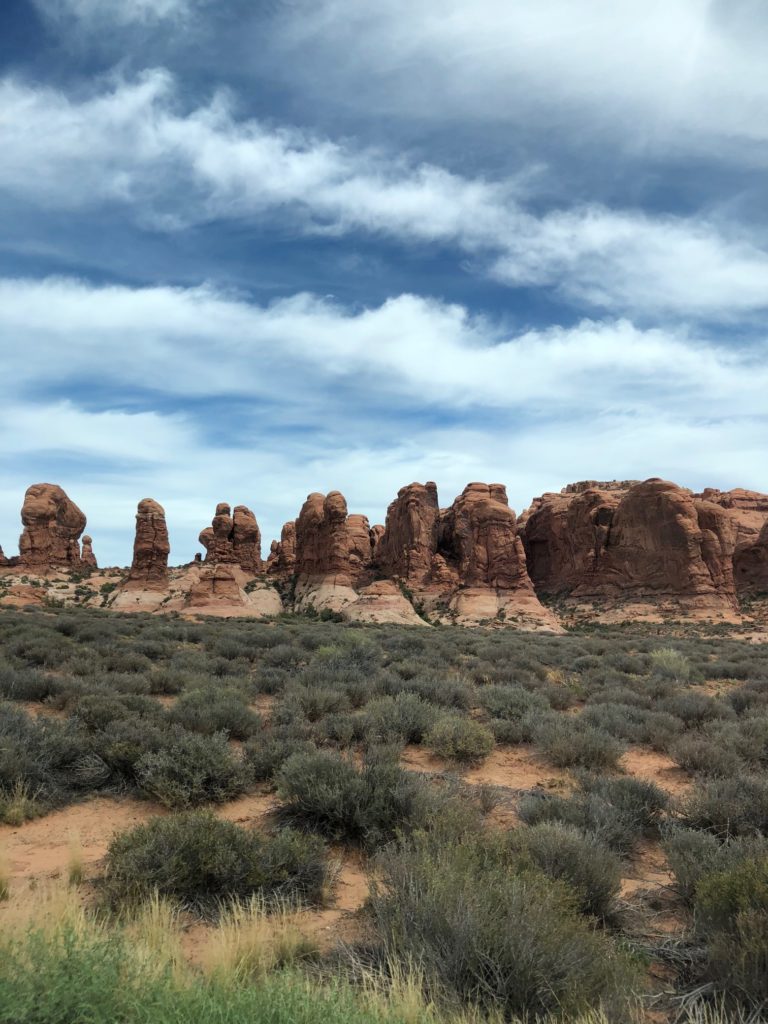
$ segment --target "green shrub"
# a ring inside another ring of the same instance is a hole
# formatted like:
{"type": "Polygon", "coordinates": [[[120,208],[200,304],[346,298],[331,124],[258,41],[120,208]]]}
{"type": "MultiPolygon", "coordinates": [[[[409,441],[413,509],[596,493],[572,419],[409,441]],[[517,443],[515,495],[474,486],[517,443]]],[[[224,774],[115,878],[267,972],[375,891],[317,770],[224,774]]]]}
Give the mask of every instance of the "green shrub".
{"type": "Polygon", "coordinates": [[[761,775],[742,775],[720,779],[699,780],[681,804],[681,818],[689,827],[706,830],[722,838],[753,835],[757,833],[768,834],[768,779],[761,775]]]}
{"type": "Polygon", "coordinates": [[[454,713],[448,713],[440,716],[431,728],[425,738],[427,745],[440,757],[463,764],[472,764],[484,760],[494,747],[494,734],[485,726],[473,720],[454,713]]]}
{"type": "Polygon", "coordinates": [[[676,827],[664,837],[663,847],[676,881],[676,887],[685,901],[689,903],[693,901],[699,883],[703,877],[730,869],[746,860],[768,858],[768,839],[762,836],[733,838],[721,841],[711,833],[676,827]]]}
{"type": "Polygon", "coordinates": [[[313,829],[332,839],[359,843],[369,849],[375,849],[395,837],[398,832],[408,833],[414,829],[443,827],[452,816],[459,831],[474,814],[464,801],[452,804],[431,788],[429,784],[401,768],[386,750],[372,753],[360,770],[339,755],[329,751],[293,755],[284,764],[276,777],[278,793],[282,801],[281,814],[290,823],[313,829]]]}
{"type": "Polygon", "coordinates": [[[251,895],[298,897],[312,903],[322,902],[328,877],[323,843],[318,838],[288,830],[269,836],[244,829],[230,822],[219,820],[212,813],[199,811],[158,818],[117,836],[110,844],[105,861],[104,891],[109,903],[144,900],[155,892],[188,905],[201,906],[232,899],[243,899],[251,895]]]}
{"type": "Polygon", "coordinates": [[[170,712],[171,720],[186,729],[206,735],[221,732],[235,740],[246,740],[261,729],[262,723],[260,716],[249,707],[237,692],[212,687],[188,691],[182,694],[170,712]]]}
{"type": "Polygon", "coordinates": [[[419,963],[434,991],[447,990],[481,1011],[509,1018],[517,1014],[529,1019],[550,1013],[567,1016],[603,1005],[610,1021],[626,1021],[625,1012],[637,977],[630,962],[609,938],[595,931],[577,912],[575,898],[564,884],[553,881],[534,870],[514,871],[509,852],[500,840],[468,834],[451,844],[418,837],[403,850],[390,849],[378,858],[377,873],[380,880],[373,892],[372,909],[378,933],[392,962],[419,963]]]}
{"type": "Polygon", "coordinates": [[[143,755],[135,766],[136,778],[141,788],[165,806],[174,809],[185,809],[207,802],[222,802],[243,793],[252,778],[245,763],[229,748],[225,734],[207,736],[177,732],[162,749],[143,755]]]}
{"type": "Polygon", "coordinates": [[[673,648],[661,648],[650,652],[651,669],[654,674],[663,678],[678,681],[687,681],[691,676],[692,669],[689,659],[679,651],[673,648]]]}
{"type": "Polygon", "coordinates": [[[665,794],[651,783],[629,778],[598,778],[582,777],[581,791],[567,797],[549,793],[531,793],[521,800],[518,813],[521,819],[531,825],[547,822],[559,822],[577,827],[586,833],[591,833],[601,842],[618,853],[628,853],[639,839],[657,829],[663,809],[669,801],[665,794]]]}
{"type": "Polygon", "coordinates": [[[258,782],[271,781],[282,766],[292,755],[310,753],[316,750],[314,744],[307,740],[290,735],[285,735],[278,732],[264,732],[254,739],[249,740],[244,746],[244,758],[254,780],[258,782]]]}
{"type": "Polygon", "coordinates": [[[561,768],[615,768],[624,750],[623,745],[607,733],[572,718],[551,715],[534,724],[533,739],[535,745],[552,764],[561,768]]]}
{"type": "Polygon", "coordinates": [[[479,693],[479,701],[481,705],[491,718],[512,721],[519,721],[533,713],[543,714],[550,709],[550,705],[546,698],[539,693],[529,691],[520,686],[489,685],[482,688],[479,693]]]}
{"type": "Polygon", "coordinates": [[[681,767],[691,773],[725,777],[734,775],[744,770],[744,764],[733,748],[716,745],[712,739],[700,734],[689,733],[675,740],[669,747],[669,756],[681,767]]]}
{"type": "Polygon", "coordinates": [[[420,743],[434,721],[436,714],[435,709],[414,693],[403,692],[394,697],[386,696],[367,703],[361,724],[361,728],[367,743],[371,744],[392,743],[420,743]]]}
{"type": "Polygon", "coordinates": [[[727,870],[704,876],[697,885],[694,901],[696,930],[707,946],[707,976],[727,993],[752,1004],[763,1005],[768,998],[768,857],[747,859],[727,870]]]}
{"type": "Polygon", "coordinates": [[[576,894],[580,911],[602,918],[608,917],[614,909],[614,901],[619,892],[622,875],[621,863],[617,856],[593,835],[585,833],[573,826],[556,822],[540,824],[529,828],[517,829],[509,834],[512,848],[524,855],[547,876],[565,882],[576,894]]]}

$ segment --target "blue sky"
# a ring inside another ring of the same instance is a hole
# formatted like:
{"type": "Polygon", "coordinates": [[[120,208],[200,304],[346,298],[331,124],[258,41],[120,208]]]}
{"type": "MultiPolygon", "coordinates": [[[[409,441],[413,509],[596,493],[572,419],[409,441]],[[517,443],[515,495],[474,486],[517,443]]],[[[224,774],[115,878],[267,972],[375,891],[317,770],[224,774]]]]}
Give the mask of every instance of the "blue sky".
{"type": "Polygon", "coordinates": [[[129,562],[136,502],[149,495],[166,505],[175,561],[189,560],[218,500],[252,506],[268,544],[312,490],[342,489],[351,509],[379,522],[400,485],[435,478],[445,505],[471,480],[503,481],[518,512],[536,495],[576,479],[664,476],[694,488],[744,486],[767,490],[768,124],[768,8],[758,0],[378,0],[4,0],[0,20],[0,544],[14,554],[24,488],[34,481],[60,482],[83,509],[102,564],[129,562]]]}

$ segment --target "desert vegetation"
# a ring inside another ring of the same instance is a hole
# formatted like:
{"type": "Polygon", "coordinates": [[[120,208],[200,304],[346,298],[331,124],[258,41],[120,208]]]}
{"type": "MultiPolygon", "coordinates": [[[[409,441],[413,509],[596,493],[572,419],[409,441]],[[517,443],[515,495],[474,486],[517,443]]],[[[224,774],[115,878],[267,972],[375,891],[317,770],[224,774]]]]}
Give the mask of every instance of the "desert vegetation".
{"type": "Polygon", "coordinates": [[[605,627],[555,636],[498,631],[347,625],[314,619],[214,620],[43,609],[0,614],[0,1022],[149,1020],[398,1021],[481,1020],[588,1022],[757,1020],[768,995],[768,649],[714,633],[698,635],[674,627],[605,627]],[[44,877],[19,875],[6,848],[54,815],[63,835],[73,814],[95,800],[107,819],[111,809],[130,808],[130,820],[105,833],[104,848],[91,857],[70,837],[66,863],[44,877]],[[368,883],[355,901],[339,909],[346,865],[355,864],[368,883]],[[191,957],[183,944],[203,929],[207,952],[191,957]],[[54,910],[48,887],[56,873],[63,892],[54,910]]]}

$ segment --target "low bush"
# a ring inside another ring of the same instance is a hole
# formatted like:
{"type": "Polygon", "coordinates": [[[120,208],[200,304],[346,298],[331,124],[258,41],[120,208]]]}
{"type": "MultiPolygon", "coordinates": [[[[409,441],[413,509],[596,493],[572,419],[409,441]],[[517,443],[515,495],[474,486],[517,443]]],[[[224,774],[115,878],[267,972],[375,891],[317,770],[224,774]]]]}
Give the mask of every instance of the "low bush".
{"type": "Polygon", "coordinates": [[[247,740],[261,729],[262,723],[260,716],[249,707],[237,692],[215,687],[188,691],[182,694],[170,712],[171,720],[186,729],[206,735],[221,732],[235,740],[247,740]]]}
{"type": "Polygon", "coordinates": [[[606,919],[614,909],[614,901],[620,890],[622,871],[620,859],[596,837],[570,825],[554,822],[514,830],[509,834],[512,848],[527,858],[548,877],[566,882],[576,895],[581,912],[606,919]]]}
{"type": "Polygon", "coordinates": [[[316,747],[311,741],[277,731],[261,733],[257,738],[249,740],[244,747],[244,759],[254,780],[258,782],[272,781],[276,774],[287,760],[295,754],[308,754],[316,751],[316,747]]]}
{"type": "Polygon", "coordinates": [[[581,790],[568,797],[551,794],[531,793],[523,798],[519,807],[519,814],[522,820],[531,825],[547,822],[559,822],[576,827],[593,835],[612,850],[621,854],[628,853],[639,839],[658,828],[662,812],[669,800],[664,793],[651,783],[629,778],[598,778],[582,777],[581,790]]]}
{"type": "Polygon", "coordinates": [[[678,681],[686,681],[691,677],[692,669],[689,659],[681,652],[673,648],[661,648],[651,652],[650,656],[651,672],[663,678],[678,681]]]}
{"type": "Polygon", "coordinates": [[[424,781],[401,768],[388,750],[372,752],[360,770],[339,755],[329,751],[293,755],[284,764],[276,777],[278,793],[282,801],[281,814],[289,823],[316,830],[328,838],[358,843],[369,849],[375,849],[401,833],[407,833],[415,829],[443,827],[453,817],[459,830],[473,817],[465,801],[451,803],[424,781]]]}
{"type": "Polygon", "coordinates": [[[716,745],[712,739],[700,734],[689,733],[680,737],[671,744],[668,751],[670,757],[681,767],[691,773],[725,777],[734,775],[743,770],[745,766],[733,748],[716,745]]]}
{"type": "Polygon", "coordinates": [[[674,828],[664,836],[663,847],[676,882],[677,890],[686,902],[692,903],[699,883],[704,876],[728,870],[748,859],[768,859],[768,839],[762,836],[733,838],[722,841],[710,833],[684,828],[674,828]]]}
{"type": "Polygon", "coordinates": [[[479,702],[491,718],[513,721],[519,721],[532,713],[543,714],[551,708],[549,702],[539,693],[529,691],[520,686],[488,685],[479,690],[479,702]]]}
{"type": "Polygon", "coordinates": [[[386,696],[369,702],[365,708],[361,723],[361,730],[368,744],[397,743],[420,743],[435,720],[436,712],[433,706],[427,703],[414,693],[403,692],[394,697],[386,696]]]}
{"type": "Polygon", "coordinates": [[[453,713],[448,713],[440,716],[431,728],[425,738],[426,744],[440,757],[462,764],[472,764],[484,760],[494,747],[494,735],[487,727],[469,718],[453,713]]]}
{"type": "Polygon", "coordinates": [[[681,804],[680,813],[682,821],[690,827],[708,831],[722,838],[768,833],[768,778],[762,775],[742,775],[720,779],[699,780],[681,804]]]}
{"type": "Polygon", "coordinates": [[[551,764],[561,768],[615,768],[624,750],[623,745],[608,733],[585,724],[576,719],[550,715],[535,723],[533,730],[533,742],[551,764]]]}
{"type": "Polygon", "coordinates": [[[282,896],[319,904],[323,900],[328,878],[324,846],[318,838],[288,830],[269,836],[244,829],[230,822],[219,820],[212,813],[199,811],[158,818],[114,838],[107,852],[103,885],[106,898],[112,905],[145,899],[154,893],[177,900],[186,905],[211,907],[226,900],[243,899],[255,894],[267,897],[282,896]]]}
{"type": "Polygon", "coordinates": [[[768,999],[768,865],[768,857],[746,859],[726,870],[707,875],[699,880],[694,899],[694,913],[697,934],[705,941],[707,952],[707,977],[728,994],[753,1005],[764,1005],[768,999]]]}
{"type": "Polygon", "coordinates": [[[623,1021],[637,978],[631,962],[607,936],[598,933],[576,912],[577,901],[566,885],[549,879],[536,870],[515,870],[503,841],[468,834],[453,843],[435,842],[420,836],[401,850],[390,849],[377,859],[378,879],[372,898],[372,910],[377,930],[391,962],[419,963],[433,991],[447,990],[482,1012],[508,1019],[516,1015],[530,1020],[550,1013],[566,1016],[602,1006],[610,1021],[623,1021]]]}
{"type": "Polygon", "coordinates": [[[135,775],[141,788],[165,806],[174,809],[186,809],[207,802],[222,802],[241,794],[252,780],[248,767],[236,753],[231,750],[223,733],[206,736],[177,731],[161,749],[143,755],[135,765],[135,775]]]}

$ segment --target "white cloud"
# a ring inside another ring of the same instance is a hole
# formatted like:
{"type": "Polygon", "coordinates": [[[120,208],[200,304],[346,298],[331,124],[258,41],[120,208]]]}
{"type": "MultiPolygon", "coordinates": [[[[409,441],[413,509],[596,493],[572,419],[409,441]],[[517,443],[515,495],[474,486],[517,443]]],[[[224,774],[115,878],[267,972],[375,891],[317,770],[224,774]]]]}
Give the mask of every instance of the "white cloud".
{"type": "Polygon", "coordinates": [[[768,129],[763,113],[768,97],[764,55],[768,34],[768,15],[764,6],[751,0],[669,0],[650,4],[645,0],[473,0],[383,0],[371,5],[352,0],[305,0],[285,11],[280,61],[294,76],[305,74],[328,103],[330,97],[371,112],[392,111],[403,118],[498,121],[518,126],[524,133],[555,131],[572,144],[589,145],[608,136],[628,150],[667,154],[674,151],[707,150],[719,160],[766,161],[768,129]]]}
{"type": "Polygon", "coordinates": [[[405,295],[358,313],[304,294],[264,307],[208,289],[98,287],[66,279],[0,281],[0,344],[4,371],[0,386],[0,444],[6,454],[0,477],[0,542],[11,551],[24,489],[38,478],[60,482],[84,509],[102,561],[126,562],[129,558],[136,501],[152,495],[167,506],[176,560],[192,558],[198,534],[221,499],[253,506],[269,543],[311,490],[342,489],[353,509],[379,522],[398,488],[413,479],[437,479],[445,504],[471,479],[499,479],[508,484],[512,503],[519,511],[536,494],[579,478],[667,476],[689,486],[749,486],[765,490],[761,444],[765,435],[768,362],[765,343],[749,348],[719,347],[682,332],[639,329],[622,319],[510,335],[497,323],[470,317],[465,309],[405,295]],[[127,390],[135,407],[120,405],[127,390]]]}
{"type": "Polygon", "coordinates": [[[585,321],[569,329],[557,327],[511,335],[487,319],[471,317],[465,308],[409,295],[396,296],[377,307],[357,312],[304,293],[262,307],[209,288],[94,286],[70,279],[0,280],[0,338],[5,338],[5,388],[86,387],[95,379],[110,387],[153,390],[184,397],[242,395],[302,403],[342,383],[378,387],[381,394],[458,410],[476,407],[572,409],[593,402],[610,407],[615,395],[623,408],[640,411],[696,397],[697,403],[717,403],[721,411],[762,413],[768,380],[765,346],[744,349],[709,344],[681,330],[639,330],[629,320],[585,321]]]}
{"type": "Polygon", "coordinates": [[[299,232],[377,232],[410,244],[448,244],[470,255],[478,268],[509,284],[551,287],[571,301],[615,311],[736,318],[768,306],[768,254],[745,234],[699,218],[657,217],[593,205],[535,215],[525,208],[522,180],[496,182],[466,178],[429,164],[420,165],[320,139],[302,132],[236,119],[227,98],[220,93],[209,104],[185,113],[178,108],[172,77],[155,70],[132,82],[118,81],[91,96],[77,98],[7,79],[0,83],[0,189],[45,208],[74,210],[106,203],[126,204],[139,220],[171,229],[217,217],[275,219],[299,232]]]}

